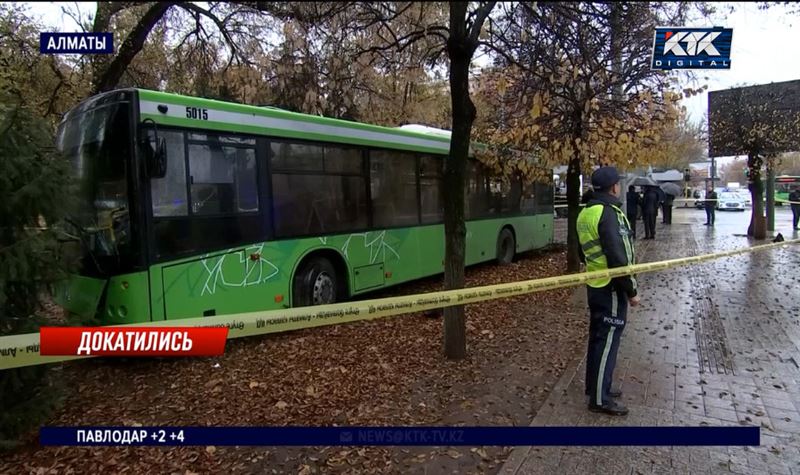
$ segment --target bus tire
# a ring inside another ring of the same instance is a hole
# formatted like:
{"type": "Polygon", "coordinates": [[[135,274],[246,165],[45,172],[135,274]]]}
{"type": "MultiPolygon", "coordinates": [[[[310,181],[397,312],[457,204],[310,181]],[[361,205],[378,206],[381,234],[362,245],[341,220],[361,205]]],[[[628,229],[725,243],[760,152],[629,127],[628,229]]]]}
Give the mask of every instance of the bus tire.
{"type": "Polygon", "coordinates": [[[497,245],[497,263],[500,265],[507,265],[511,263],[515,255],[516,246],[514,236],[510,229],[506,228],[502,228],[498,236],[497,245]]]}
{"type": "Polygon", "coordinates": [[[338,293],[339,285],[337,273],[334,266],[326,257],[313,257],[304,263],[296,273],[293,282],[293,307],[330,304],[337,302],[339,297],[338,293]]]}

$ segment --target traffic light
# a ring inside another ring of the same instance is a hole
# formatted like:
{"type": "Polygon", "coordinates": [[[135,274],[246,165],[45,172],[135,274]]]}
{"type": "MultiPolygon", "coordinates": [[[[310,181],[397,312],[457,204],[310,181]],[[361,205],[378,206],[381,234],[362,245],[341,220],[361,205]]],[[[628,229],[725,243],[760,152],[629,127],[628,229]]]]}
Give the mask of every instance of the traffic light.
{"type": "Polygon", "coordinates": [[[745,167],[744,170],[744,176],[749,178],[750,170],[749,172],[749,167],[745,167]]]}
{"type": "Polygon", "coordinates": [[[684,181],[688,182],[691,181],[691,175],[690,170],[689,168],[685,168],[684,171],[684,181]]]}

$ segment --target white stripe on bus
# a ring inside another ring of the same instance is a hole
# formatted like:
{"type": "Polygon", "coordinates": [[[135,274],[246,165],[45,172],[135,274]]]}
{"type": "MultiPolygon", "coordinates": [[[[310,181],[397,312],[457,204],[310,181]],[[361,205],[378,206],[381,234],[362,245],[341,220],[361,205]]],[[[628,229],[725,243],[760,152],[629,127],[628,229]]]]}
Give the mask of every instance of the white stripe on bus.
{"type": "MultiPolygon", "coordinates": [[[[437,149],[448,153],[450,146],[449,141],[445,142],[413,137],[399,136],[381,132],[372,131],[286,119],[275,118],[250,114],[208,109],[208,121],[285,130],[287,131],[319,134],[367,140],[402,145],[411,145],[437,149]]],[[[163,115],[174,118],[186,119],[185,106],[167,103],[168,109],[166,115],[158,111],[159,102],[140,100],[140,114],[163,115]]],[[[202,120],[197,120],[198,127],[202,127],[202,120]]]]}

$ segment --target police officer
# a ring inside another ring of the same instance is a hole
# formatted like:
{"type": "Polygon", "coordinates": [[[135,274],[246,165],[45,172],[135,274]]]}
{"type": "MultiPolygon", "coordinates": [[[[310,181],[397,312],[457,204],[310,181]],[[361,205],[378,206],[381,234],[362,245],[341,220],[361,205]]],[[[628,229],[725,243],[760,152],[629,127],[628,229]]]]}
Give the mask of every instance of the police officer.
{"type": "MultiPolygon", "coordinates": [[[[619,416],[625,416],[629,410],[612,399],[621,395],[620,391],[610,389],[621,335],[625,325],[628,305],[635,306],[639,303],[635,276],[624,276],[611,279],[601,278],[587,282],[587,294],[590,313],[590,325],[587,355],[586,391],[589,398],[589,411],[619,416]]],[[[586,264],[587,272],[631,265],[635,262],[629,222],[620,208],[621,204],[617,197],[620,191],[618,171],[613,167],[601,167],[593,173],[591,180],[594,190],[594,196],[580,213],[577,222],[577,230],[580,243],[581,258],[586,264]]]]}
{"type": "Polygon", "coordinates": [[[800,187],[796,187],[793,192],[789,194],[788,198],[791,203],[791,207],[793,215],[793,230],[798,230],[798,224],[800,221],[800,187]]]}

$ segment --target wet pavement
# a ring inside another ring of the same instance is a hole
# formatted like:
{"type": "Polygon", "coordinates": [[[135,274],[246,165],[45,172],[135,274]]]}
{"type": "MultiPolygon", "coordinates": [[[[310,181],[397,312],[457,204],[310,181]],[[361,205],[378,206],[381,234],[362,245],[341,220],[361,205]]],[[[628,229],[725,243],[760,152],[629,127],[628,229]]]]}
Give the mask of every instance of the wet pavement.
{"type": "MultiPolygon", "coordinates": [[[[587,412],[584,390],[585,354],[576,356],[531,424],[537,426],[696,426],[753,425],[762,427],[760,447],[520,447],[515,449],[501,470],[501,474],[558,473],[753,473],[800,474],[800,244],[787,247],[714,260],[703,264],[638,276],[642,304],[629,312],[628,323],[623,334],[614,380],[624,393],[620,401],[631,409],[629,416],[618,418],[587,412]]],[[[717,212],[714,228],[704,226],[705,211],[679,207],[673,210],[673,225],[665,226],[658,221],[655,240],[635,242],[639,263],[708,253],[770,242],[751,240],[745,236],[750,212],[717,212]]],[[[787,240],[800,237],[791,227],[791,211],[776,209],[776,228],[787,240]]],[[[565,220],[556,220],[557,240],[565,237],[565,220]]],[[[585,289],[576,290],[576,300],[585,300],[585,289]]],[[[638,224],[639,235],[644,235],[641,220],[638,224]]]]}

